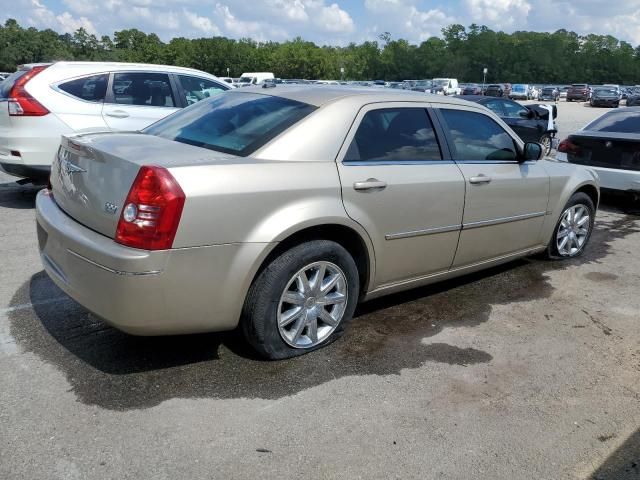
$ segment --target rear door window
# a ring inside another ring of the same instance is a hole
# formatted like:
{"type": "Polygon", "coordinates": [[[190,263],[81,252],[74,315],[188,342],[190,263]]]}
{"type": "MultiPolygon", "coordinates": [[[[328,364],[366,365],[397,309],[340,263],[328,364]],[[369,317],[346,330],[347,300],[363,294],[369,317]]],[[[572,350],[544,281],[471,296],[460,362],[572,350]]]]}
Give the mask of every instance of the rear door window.
{"type": "Polygon", "coordinates": [[[606,132],[631,133],[637,134],[640,133],[640,112],[636,111],[624,111],[606,114],[597,119],[588,125],[584,130],[592,130],[606,132]]]}
{"type": "Polygon", "coordinates": [[[391,108],[370,111],[365,114],[352,141],[344,159],[345,163],[362,161],[375,162],[402,161],[438,161],[442,159],[440,148],[430,119],[425,109],[419,108],[391,108]]]}
{"type": "Polygon", "coordinates": [[[148,72],[142,73],[115,73],[111,89],[113,97],[113,102],[117,104],[160,107],[175,107],[176,105],[168,74],[148,72]]]}
{"type": "Polygon", "coordinates": [[[191,105],[199,101],[219,94],[229,89],[229,87],[217,82],[211,80],[193,76],[183,75],[179,75],[178,78],[183,91],[185,105],[191,105]]]}
{"type": "Polygon", "coordinates": [[[108,74],[100,74],[71,80],[58,85],[58,88],[72,96],[85,101],[94,102],[104,102],[108,81],[108,74]]]}
{"type": "Polygon", "coordinates": [[[464,110],[442,109],[440,111],[445,120],[452,143],[452,153],[454,160],[475,160],[512,161],[517,159],[517,152],[513,138],[497,123],[487,115],[464,110]]]}

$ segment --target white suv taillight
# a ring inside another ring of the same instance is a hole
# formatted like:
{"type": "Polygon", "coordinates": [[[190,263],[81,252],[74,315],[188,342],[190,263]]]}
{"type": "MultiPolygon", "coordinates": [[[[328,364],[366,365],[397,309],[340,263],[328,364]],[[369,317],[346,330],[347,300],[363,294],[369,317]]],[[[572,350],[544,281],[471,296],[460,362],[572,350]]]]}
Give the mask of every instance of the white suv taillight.
{"type": "Polygon", "coordinates": [[[148,250],[171,249],[176,234],[185,200],[185,194],[173,176],[165,168],[154,166],[143,166],[139,171],[127,196],[117,227],[115,241],[126,246],[148,250]]]}
{"type": "Polygon", "coordinates": [[[27,83],[46,68],[48,67],[46,66],[35,66],[16,80],[9,93],[8,98],[8,112],[10,116],[43,116],[51,113],[41,104],[27,92],[25,87],[27,83]]]}

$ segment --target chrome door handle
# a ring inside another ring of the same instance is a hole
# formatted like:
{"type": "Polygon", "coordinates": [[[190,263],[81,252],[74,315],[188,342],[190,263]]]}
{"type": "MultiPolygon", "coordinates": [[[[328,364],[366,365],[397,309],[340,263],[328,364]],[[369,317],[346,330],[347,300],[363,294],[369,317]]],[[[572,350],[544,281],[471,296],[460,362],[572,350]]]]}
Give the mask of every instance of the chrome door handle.
{"type": "Polygon", "coordinates": [[[483,174],[479,174],[478,176],[470,177],[469,179],[469,183],[473,184],[477,184],[490,183],[492,179],[490,177],[483,174]]]}
{"type": "Polygon", "coordinates": [[[109,111],[105,112],[105,115],[110,117],[119,118],[128,118],[129,114],[126,112],[122,110],[116,110],[112,111],[109,111]]]}
{"type": "Polygon", "coordinates": [[[380,181],[374,178],[370,178],[365,181],[361,181],[353,183],[353,188],[358,191],[381,190],[385,189],[387,185],[386,182],[380,181]]]}

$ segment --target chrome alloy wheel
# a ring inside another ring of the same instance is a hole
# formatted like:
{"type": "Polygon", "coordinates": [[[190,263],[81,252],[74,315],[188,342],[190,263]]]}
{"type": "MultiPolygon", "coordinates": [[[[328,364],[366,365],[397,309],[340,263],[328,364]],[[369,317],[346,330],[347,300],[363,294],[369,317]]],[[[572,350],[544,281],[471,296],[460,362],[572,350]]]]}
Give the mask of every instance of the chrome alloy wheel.
{"type": "Polygon", "coordinates": [[[561,256],[570,257],[579,253],[583,247],[588,237],[591,226],[589,210],[585,205],[578,204],[568,208],[562,215],[556,238],[556,242],[558,252],[561,256]]]}
{"type": "Polygon", "coordinates": [[[343,317],[347,304],[348,288],[345,274],[338,266],[330,262],[320,261],[306,266],[297,272],[289,281],[280,299],[277,313],[278,330],[283,340],[290,346],[296,348],[307,348],[315,346],[325,340],[335,331],[343,317]]]}

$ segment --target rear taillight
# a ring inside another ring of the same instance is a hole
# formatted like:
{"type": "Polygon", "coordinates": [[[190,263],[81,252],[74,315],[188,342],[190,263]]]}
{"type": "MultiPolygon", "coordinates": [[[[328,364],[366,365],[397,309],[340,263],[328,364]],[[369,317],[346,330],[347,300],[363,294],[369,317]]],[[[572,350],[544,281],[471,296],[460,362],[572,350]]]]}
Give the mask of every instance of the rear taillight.
{"type": "Polygon", "coordinates": [[[16,80],[8,95],[8,111],[10,116],[42,116],[46,115],[50,112],[27,92],[25,87],[27,83],[46,68],[48,66],[36,66],[16,80]]]}
{"type": "Polygon", "coordinates": [[[560,142],[558,148],[558,152],[560,152],[575,155],[579,155],[581,151],[580,147],[571,142],[571,141],[568,137],[560,142]]]}
{"type": "Polygon", "coordinates": [[[126,246],[148,250],[159,250],[171,248],[176,234],[185,200],[185,194],[170,172],[164,168],[153,166],[142,166],[130,190],[123,207],[116,231],[115,241],[126,246]]]}

